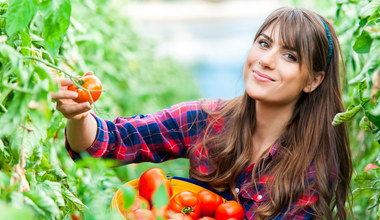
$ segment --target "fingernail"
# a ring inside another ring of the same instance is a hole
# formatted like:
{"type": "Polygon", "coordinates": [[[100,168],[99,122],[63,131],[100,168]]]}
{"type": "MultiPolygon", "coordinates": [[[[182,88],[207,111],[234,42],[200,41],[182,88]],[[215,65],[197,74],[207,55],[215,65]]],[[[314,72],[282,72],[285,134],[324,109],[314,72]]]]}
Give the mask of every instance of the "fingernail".
{"type": "Polygon", "coordinates": [[[92,107],[92,105],[88,102],[85,103],[86,107],[87,107],[91,109],[92,107]]]}

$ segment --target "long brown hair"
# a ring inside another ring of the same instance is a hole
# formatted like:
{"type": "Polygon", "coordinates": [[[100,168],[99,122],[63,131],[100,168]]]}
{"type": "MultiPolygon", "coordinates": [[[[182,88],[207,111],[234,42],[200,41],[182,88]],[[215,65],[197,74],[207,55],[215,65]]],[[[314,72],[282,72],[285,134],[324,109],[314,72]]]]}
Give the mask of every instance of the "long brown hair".
{"type": "MultiPolygon", "coordinates": [[[[321,84],[312,93],[302,93],[294,109],[292,116],[278,141],[280,145],[277,157],[264,165],[264,161],[255,164],[252,176],[252,187],[256,186],[256,174],[269,173],[275,177],[273,182],[266,185],[270,194],[268,202],[256,209],[257,215],[264,219],[274,217],[290,206],[301,195],[312,188],[318,191],[318,201],[311,205],[316,218],[337,219],[347,219],[347,213],[345,203],[348,198],[350,181],[352,172],[351,156],[346,125],[331,126],[332,121],[336,113],[344,111],[341,94],[339,60],[341,56],[341,52],[338,40],[333,28],[328,21],[316,13],[306,9],[285,7],[276,10],[269,15],[257,32],[255,39],[265,30],[270,27],[279,28],[280,38],[280,43],[286,47],[296,49],[299,65],[307,65],[309,76],[325,70],[325,75],[321,84]],[[329,44],[322,18],[326,24],[332,39],[333,52],[331,62],[327,63],[329,44]],[[311,187],[307,181],[307,171],[312,163],[315,167],[315,178],[311,187]],[[331,175],[336,176],[331,183],[331,175]]],[[[218,109],[212,112],[202,108],[208,113],[211,120],[206,128],[201,147],[207,148],[209,164],[214,170],[210,173],[206,174],[198,172],[193,165],[190,169],[190,175],[194,178],[206,182],[217,190],[230,190],[238,201],[238,196],[234,189],[239,175],[250,165],[253,151],[252,135],[255,129],[255,101],[245,93],[240,96],[230,100],[223,101],[218,109]],[[213,125],[220,122],[220,118],[224,119],[222,131],[215,135],[208,135],[213,125]]],[[[197,158],[190,158],[191,164],[197,164],[197,158]]]]}

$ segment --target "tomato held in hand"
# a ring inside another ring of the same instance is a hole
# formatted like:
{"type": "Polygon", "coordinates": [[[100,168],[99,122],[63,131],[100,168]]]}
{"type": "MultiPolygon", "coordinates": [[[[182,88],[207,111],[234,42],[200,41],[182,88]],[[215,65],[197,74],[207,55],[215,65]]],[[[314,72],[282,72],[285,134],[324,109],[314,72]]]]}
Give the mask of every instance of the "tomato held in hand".
{"type": "Polygon", "coordinates": [[[220,205],[218,207],[216,210],[215,214],[215,218],[218,220],[225,220],[230,219],[243,220],[245,217],[244,209],[243,208],[238,202],[234,201],[227,201],[227,202],[220,205]]]}
{"type": "Polygon", "coordinates": [[[172,188],[170,183],[162,169],[158,168],[159,167],[156,167],[149,169],[142,174],[139,180],[139,195],[145,197],[148,201],[152,202],[153,196],[156,191],[161,184],[162,183],[163,183],[168,193],[168,197],[169,199],[172,195],[172,188]]]}
{"type": "Polygon", "coordinates": [[[200,190],[197,194],[200,200],[201,208],[200,212],[200,216],[210,216],[208,217],[214,216],[216,210],[219,205],[223,203],[223,201],[222,197],[208,190],[204,189],[205,190],[200,190]]]}
{"type": "Polygon", "coordinates": [[[85,89],[79,88],[74,84],[70,85],[68,88],[68,90],[74,91],[78,93],[78,97],[73,101],[80,103],[87,102],[92,103],[98,100],[102,92],[102,86],[101,82],[98,77],[97,77],[92,73],[94,72],[88,72],[81,77],[77,77],[76,82],[80,85],[85,89]],[[86,89],[90,91],[88,91],[84,90],[86,89]]]}
{"type": "Polygon", "coordinates": [[[169,203],[169,209],[176,213],[181,213],[190,215],[193,219],[196,219],[199,215],[201,207],[200,206],[200,201],[198,196],[196,193],[189,191],[181,191],[172,198],[169,203]]]}

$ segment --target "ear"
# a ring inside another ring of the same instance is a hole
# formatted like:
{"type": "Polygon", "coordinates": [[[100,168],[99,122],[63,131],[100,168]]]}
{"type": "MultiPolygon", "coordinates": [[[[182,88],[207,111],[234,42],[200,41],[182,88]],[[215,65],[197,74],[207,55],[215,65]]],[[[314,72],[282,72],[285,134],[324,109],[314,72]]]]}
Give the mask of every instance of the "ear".
{"type": "Polygon", "coordinates": [[[318,72],[312,77],[304,88],[303,90],[305,93],[309,93],[315,90],[322,82],[324,78],[325,74],[325,72],[323,71],[319,71],[321,72],[318,72]]]}

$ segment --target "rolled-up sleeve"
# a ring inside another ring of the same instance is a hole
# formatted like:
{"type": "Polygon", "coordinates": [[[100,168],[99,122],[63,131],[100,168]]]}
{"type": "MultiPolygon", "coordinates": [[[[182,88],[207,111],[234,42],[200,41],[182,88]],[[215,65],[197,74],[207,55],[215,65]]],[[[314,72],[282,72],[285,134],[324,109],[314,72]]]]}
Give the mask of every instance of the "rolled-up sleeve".
{"type": "MultiPolygon", "coordinates": [[[[137,115],[130,117],[118,117],[112,121],[105,120],[92,113],[98,124],[96,137],[92,145],[87,149],[87,153],[95,157],[110,158],[116,159],[126,163],[149,162],[161,162],[176,158],[187,157],[187,151],[196,141],[199,135],[206,126],[207,114],[201,110],[199,101],[185,102],[175,105],[153,114],[143,115],[137,115]]],[[[74,160],[81,158],[80,154],[72,151],[66,137],[66,149],[74,160]]],[[[212,109],[217,103],[214,101],[208,101],[205,106],[212,109]]]]}

